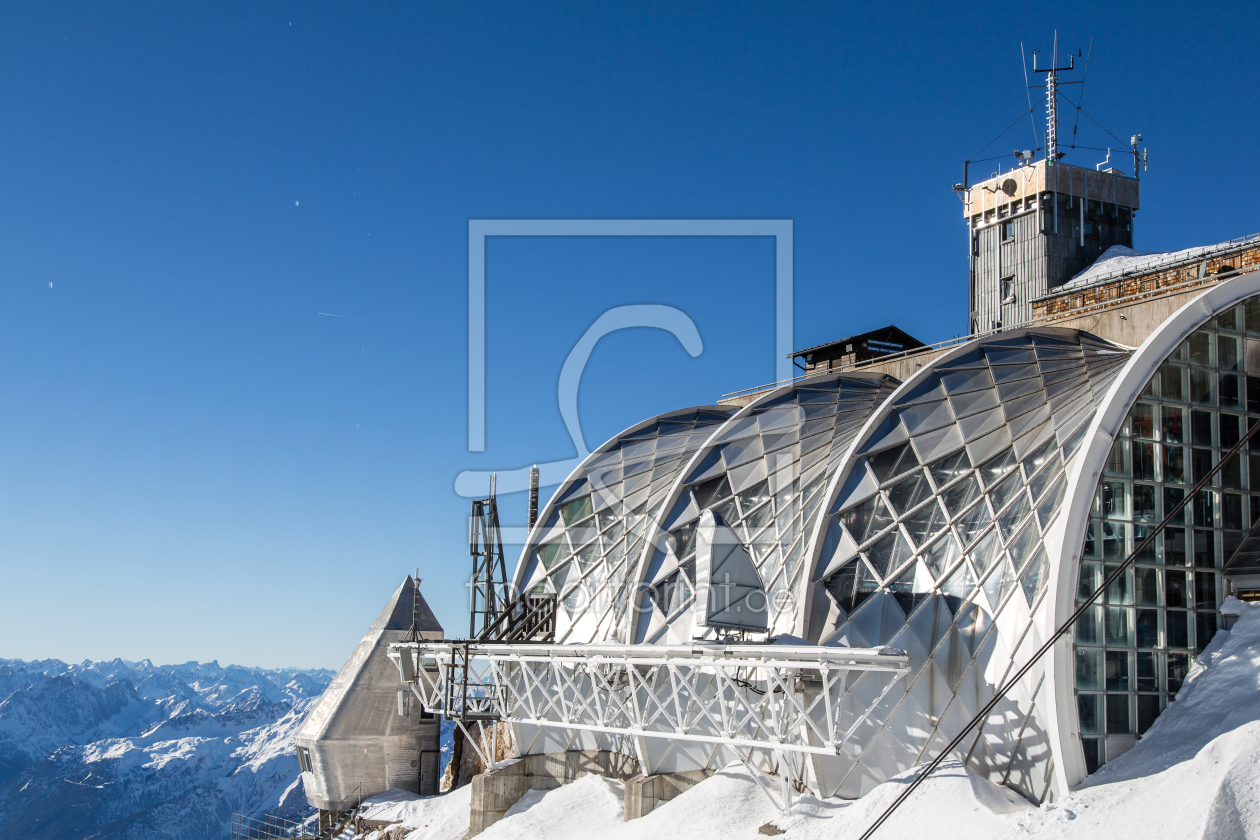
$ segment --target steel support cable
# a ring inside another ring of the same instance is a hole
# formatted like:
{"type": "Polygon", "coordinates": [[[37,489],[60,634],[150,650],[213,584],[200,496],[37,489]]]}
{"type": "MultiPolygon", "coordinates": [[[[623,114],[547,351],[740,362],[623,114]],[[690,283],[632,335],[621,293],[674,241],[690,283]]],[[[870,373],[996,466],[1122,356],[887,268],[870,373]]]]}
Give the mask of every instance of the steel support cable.
{"type": "Polygon", "coordinates": [[[946,747],[928,764],[861,836],[858,840],[869,840],[878,829],[915,790],[967,737],[971,730],[985,721],[990,713],[1005,696],[1073,626],[1089,607],[1134,563],[1136,559],[1167,526],[1175,524],[1175,520],[1191,502],[1260,429],[1260,420],[1253,420],[1245,434],[1218,462],[1150,532],[1127,557],[1075,611],[1010,679],[996,691],[995,695],[946,747]]]}
{"type": "Polygon", "coordinates": [[[1077,103],[1075,103],[1077,111],[1077,116],[1074,123],[1072,139],[1072,147],[1075,148],[1075,143],[1083,99],[1083,95],[1088,74],[1088,69],[1092,52],[1092,36],[1086,57],[1085,66],[1081,81],[1081,88],[1077,103]]]}
{"type": "MultiPolygon", "coordinates": [[[[1033,107],[1032,105],[1028,112],[1021,113],[1012,123],[985,146],[980,149],[976,154],[977,155],[982,153],[999,140],[1022,120],[1027,113],[1032,113],[1034,108],[1040,105],[1045,98],[1044,94],[1033,107]]],[[[979,162],[981,161],[969,160],[969,162],[979,162]]],[[[999,157],[1006,157],[1005,154],[999,157]]]]}

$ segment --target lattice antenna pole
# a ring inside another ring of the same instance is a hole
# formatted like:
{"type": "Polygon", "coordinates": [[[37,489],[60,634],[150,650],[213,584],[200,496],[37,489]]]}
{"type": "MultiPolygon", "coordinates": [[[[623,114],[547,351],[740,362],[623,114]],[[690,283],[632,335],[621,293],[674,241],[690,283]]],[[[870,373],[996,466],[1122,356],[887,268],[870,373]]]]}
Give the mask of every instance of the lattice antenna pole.
{"type": "Polygon", "coordinates": [[[507,605],[507,579],[497,507],[497,475],[491,474],[490,494],[487,499],[473,501],[470,531],[470,552],[473,562],[472,596],[469,638],[477,639],[489,631],[507,605]],[[478,616],[482,619],[478,628],[478,616]]]}
{"type": "Polygon", "coordinates": [[[1057,30],[1054,39],[1054,50],[1050,67],[1044,68],[1037,65],[1038,51],[1033,51],[1034,64],[1033,73],[1047,73],[1047,122],[1045,136],[1045,160],[1051,165],[1057,163],[1060,157],[1057,145],[1058,111],[1058,88],[1059,84],[1058,73],[1074,69],[1074,56],[1069,56],[1069,65],[1062,67],[1057,66],[1057,30]]]}

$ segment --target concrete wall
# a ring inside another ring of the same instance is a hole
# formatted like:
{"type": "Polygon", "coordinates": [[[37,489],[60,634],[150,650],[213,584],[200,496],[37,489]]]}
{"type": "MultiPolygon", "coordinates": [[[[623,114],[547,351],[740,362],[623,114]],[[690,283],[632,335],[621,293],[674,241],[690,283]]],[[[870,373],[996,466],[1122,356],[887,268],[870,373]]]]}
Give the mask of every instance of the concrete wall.
{"type": "Polygon", "coordinates": [[[475,777],[472,782],[469,838],[476,836],[499,820],[528,790],[552,790],[592,773],[625,782],[624,819],[631,820],[649,813],[659,801],[672,799],[712,775],[711,769],[649,776],[640,776],[637,760],[619,753],[599,750],[587,750],[528,755],[509,765],[475,777]]]}

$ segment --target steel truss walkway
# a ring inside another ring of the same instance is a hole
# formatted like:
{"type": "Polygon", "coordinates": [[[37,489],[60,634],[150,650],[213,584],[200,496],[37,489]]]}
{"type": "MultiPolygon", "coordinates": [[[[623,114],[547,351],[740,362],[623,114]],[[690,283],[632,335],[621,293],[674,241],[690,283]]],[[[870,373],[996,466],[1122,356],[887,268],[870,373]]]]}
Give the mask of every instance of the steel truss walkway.
{"type": "Polygon", "coordinates": [[[895,683],[909,672],[908,657],[898,650],[754,644],[612,645],[498,644],[442,641],[393,643],[388,654],[425,710],[459,720],[498,720],[517,725],[610,735],[620,751],[636,757],[645,776],[659,771],[647,740],[658,739],[708,745],[710,758],[741,761],[774,800],[763,774],[775,773],[781,784],[779,808],[789,805],[792,788],[808,787],[808,755],[837,756],[895,683]]]}

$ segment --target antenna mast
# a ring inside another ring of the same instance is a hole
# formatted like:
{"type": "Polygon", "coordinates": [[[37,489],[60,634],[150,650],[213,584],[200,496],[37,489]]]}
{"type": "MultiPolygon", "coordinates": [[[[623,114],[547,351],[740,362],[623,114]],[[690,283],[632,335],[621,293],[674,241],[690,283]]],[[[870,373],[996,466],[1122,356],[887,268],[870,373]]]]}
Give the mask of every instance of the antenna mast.
{"type": "Polygon", "coordinates": [[[471,587],[470,638],[477,638],[495,624],[500,615],[508,606],[506,573],[497,507],[497,475],[492,474],[489,498],[472,501],[470,533],[470,552],[473,562],[473,576],[471,587]],[[478,630],[478,616],[481,616],[481,630],[478,630]]]}
{"type": "Polygon", "coordinates": [[[1069,65],[1065,67],[1057,67],[1057,30],[1054,39],[1054,50],[1051,66],[1047,68],[1038,68],[1037,63],[1038,51],[1033,50],[1034,65],[1033,69],[1034,73],[1047,73],[1047,124],[1045,138],[1046,160],[1051,164],[1057,163],[1061,156],[1057,147],[1058,107],[1058,72],[1074,70],[1074,56],[1069,56],[1069,65]]]}

